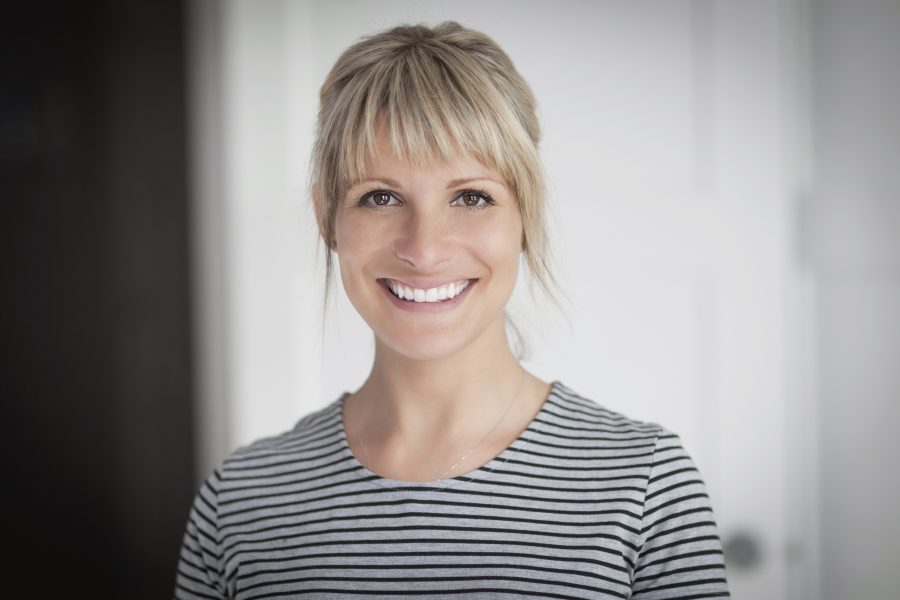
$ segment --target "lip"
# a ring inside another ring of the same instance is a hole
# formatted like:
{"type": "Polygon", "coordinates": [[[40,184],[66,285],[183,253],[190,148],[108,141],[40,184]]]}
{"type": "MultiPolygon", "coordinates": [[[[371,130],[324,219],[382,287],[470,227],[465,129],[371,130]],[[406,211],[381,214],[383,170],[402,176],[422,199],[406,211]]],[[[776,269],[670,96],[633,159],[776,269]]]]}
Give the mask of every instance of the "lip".
{"type": "MultiPolygon", "coordinates": [[[[470,290],[478,283],[479,279],[469,279],[469,284],[461,293],[451,299],[440,302],[435,302],[431,303],[425,302],[420,303],[411,301],[402,300],[393,294],[387,285],[387,278],[377,279],[380,286],[393,305],[399,309],[407,312],[428,313],[434,313],[445,312],[451,310],[460,304],[467,296],[470,290]]],[[[435,281],[429,282],[421,281],[415,285],[395,278],[390,278],[391,280],[399,282],[410,287],[416,287],[422,289],[428,289],[448,283],[461,281],[465,279],[446,280],[439,282],[435,285],[435,281]],[[428,283],[428,287],[424,286],[428,283]]]]}
{"type": "Polygon", "coordinates": [[[408,280],[391,277],[386,277],[381,280],[382,281],[390,280],[401,284],[407,287],[416,288],[426,290],[433,288],[437,288],[447,284],[460,282],[463,281],[469,281],[471,283],[477,279],[462,277],[453,279],[433,280],[417,280],[419,279],[408,280]]]}

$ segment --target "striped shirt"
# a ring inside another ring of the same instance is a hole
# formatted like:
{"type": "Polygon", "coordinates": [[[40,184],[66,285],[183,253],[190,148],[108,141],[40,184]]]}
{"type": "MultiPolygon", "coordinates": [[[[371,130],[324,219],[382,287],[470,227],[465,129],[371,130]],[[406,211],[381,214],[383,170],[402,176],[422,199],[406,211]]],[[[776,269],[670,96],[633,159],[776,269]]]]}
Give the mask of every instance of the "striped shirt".
{"type": "Polygon", "coordinates": [[[345,394],[325,408],[304,417],[291,431],[235,451],[203,484],[190,513],[178,566],[175,598],[394,598],[398,597],[614,599],[691,599],[728,597],[722,551],[705,486],[677,436],[655,425],[630,420],[574,393],[560,382],[554,382],[539,413],[511,445],[485,465],[460,477],[432,482],[406,482],[381,477],[361,466],[350,450],[343,426],[342,409],[345,394]]]}

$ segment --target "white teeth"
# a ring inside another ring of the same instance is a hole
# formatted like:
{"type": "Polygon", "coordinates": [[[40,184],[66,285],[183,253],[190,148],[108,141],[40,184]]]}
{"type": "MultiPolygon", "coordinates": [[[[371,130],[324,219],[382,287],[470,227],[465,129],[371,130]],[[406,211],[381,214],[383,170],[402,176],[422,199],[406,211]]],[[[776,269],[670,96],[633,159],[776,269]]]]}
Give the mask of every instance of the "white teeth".
{"type": "Polygon", "coordinates": [[[431,303],[438,302],[450,299],[460,294],[469,285],[469,280],[463,280],[458,282],[446,284],[439,287],[427,289],[412,288],[401,284],[393,280],[387,279],[388,288],[398,297],[405,300],[411,300],[418,303],[431,303]]]}

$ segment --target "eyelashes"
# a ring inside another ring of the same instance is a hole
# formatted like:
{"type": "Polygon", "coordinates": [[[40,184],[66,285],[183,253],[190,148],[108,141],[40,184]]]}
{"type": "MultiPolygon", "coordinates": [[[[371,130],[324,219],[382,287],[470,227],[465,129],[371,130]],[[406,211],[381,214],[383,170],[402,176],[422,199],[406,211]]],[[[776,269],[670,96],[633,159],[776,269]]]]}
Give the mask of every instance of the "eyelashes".
{"type": "Polygon", "coordinates": [[[492,206],[496,203],[491,196],[486,191],[480,190],[464,190],[455,197],[454,202],[461,201],[466,208],[474,210],[480,210],[492,206]],[[476,199],[474,204],[469,204],[466,199],[467,197],[476,199]]]}
{"type": "MultiPolygon", "coordinates": [[[[365,193],[356,200],[356,206],[374,209],[382,209],[400,205],[404,202],[391,190],[375,189],[365,193]]],[[[496,204],[494,200],[489,193],[483,190],[467,189],[458,192],[451,200],[451,204],[457,203],[469,210],[482,210],[496,204]]]]}
{"type": "Polygon", "coordinates": [[[399,200],[392,192],[385,190],[373,190],[363,194],[362,196],[358,198],[356,204],[359,206],[371,208],[383,208],[399,204],[399,200]]]}

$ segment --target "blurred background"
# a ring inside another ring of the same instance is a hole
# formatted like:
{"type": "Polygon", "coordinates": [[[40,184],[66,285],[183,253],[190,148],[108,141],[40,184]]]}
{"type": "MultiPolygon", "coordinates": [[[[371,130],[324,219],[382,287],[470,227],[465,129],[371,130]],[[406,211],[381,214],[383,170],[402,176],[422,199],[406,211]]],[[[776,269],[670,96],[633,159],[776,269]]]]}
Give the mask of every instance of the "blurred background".
{"type": "Polygon", "coordinates": [[[340,51],[360,36],[403,22],[455,20],[493,36],[531,84],[539,102],[557,272],[569,301],[563,313],[530,294],[524,278],[509,309],[527,339],[527,366],[546,380],[558,380],[609,408],[679,431],[707,480],[726,548],[735,599],[878,600],[900,597],[900,520],[894,509],[899,495],[900,335],[900,3],[896,0],[666,0],[631,2],[443,1],[113,0],[74,3],[22,3],[7,8],[0,29],[0,189],[3,201],[3,378],[5,484],[2,496],[11,553],[7,590],[12,596],[63,597],[83,589],[94,597],[170,597],[180,542],[191,499],[201,480],[232,448],[291,427],[299,417],[363,383],[372,357],[372,336],[339,291],[322,325],[323,267],[306,190],[318,88],[340,51]]]}

